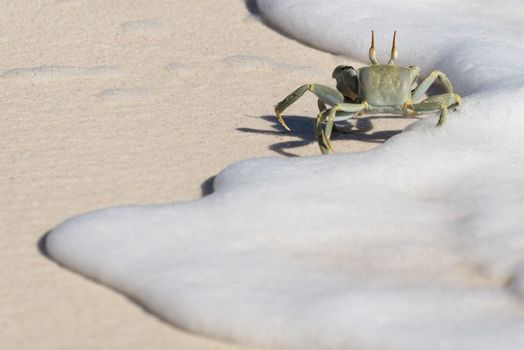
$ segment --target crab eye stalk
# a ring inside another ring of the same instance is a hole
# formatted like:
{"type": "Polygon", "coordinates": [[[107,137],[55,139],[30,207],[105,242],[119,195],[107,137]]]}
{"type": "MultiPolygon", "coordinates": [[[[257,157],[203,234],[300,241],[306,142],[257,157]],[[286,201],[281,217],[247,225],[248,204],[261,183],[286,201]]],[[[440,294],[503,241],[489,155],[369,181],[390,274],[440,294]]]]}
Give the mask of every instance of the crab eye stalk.
{"type": "Polygon", "coordinates": [[[396,31],[394,31],[393,41],[392,46],[390,59],[388,63],[389,64],[395,64],[396,61],[398,57],[398,51],[396,47],[396,31]]]}
{"type": "Polygon", "coordinates": [[[372,29],[371,46],[369,50],[369,58],[371,63],[375,65],[376,64],[378,64],[378,62],[376,58],[376,51],[374,45],[374,32],[372,29]]]}

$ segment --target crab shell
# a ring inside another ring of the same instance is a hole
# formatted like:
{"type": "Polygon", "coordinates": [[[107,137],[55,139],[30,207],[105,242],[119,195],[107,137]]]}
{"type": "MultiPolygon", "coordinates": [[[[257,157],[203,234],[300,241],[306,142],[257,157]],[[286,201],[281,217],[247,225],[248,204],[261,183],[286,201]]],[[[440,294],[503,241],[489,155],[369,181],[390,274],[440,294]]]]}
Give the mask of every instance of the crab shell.
{"type": "Polygon", "coordinates": [[[358,95],[362,101],[367,101],[370,105],[380,107],[385,106],[394,107],[403,105],[405,101],[411,100],[412,95],[411,88],[418,78],[419,72],[418,67],[405,67],[389,65],[375,65],[363,67],[358,70],[358,95]]]}

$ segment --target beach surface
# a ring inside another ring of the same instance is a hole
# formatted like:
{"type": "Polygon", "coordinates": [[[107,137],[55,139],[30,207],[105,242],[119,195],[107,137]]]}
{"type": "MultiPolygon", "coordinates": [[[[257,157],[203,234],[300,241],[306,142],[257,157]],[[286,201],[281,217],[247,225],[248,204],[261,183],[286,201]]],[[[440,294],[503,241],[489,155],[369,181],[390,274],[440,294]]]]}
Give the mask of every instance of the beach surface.
{"type": "MultiPolygon", "coordinates": [[[[0,348],[5,349],[99,349],[236,349],[240,347],[194,335],[167,324],[124,296],[60,266],[46,257],[43,241],[47,232],[66,219],[98,208],[129,204],[159,204],[196,199],[212,191],[212,178],[230,163],[258,157],[314,156],[320,153],[314,139],[311,117],[316,115],[316,100],[310,96],[299,101],[288,111],[288,123],[296,132],[287,134],[275,121],[273,105],[301,84],[313,82],[332,85],[331,72],[336,65],[352,63],[346,59],[308,47],[271,29],[260,20],[254,2],[221,0],[183,1],[127,1],[47,0],[31,2],[10,0],[4,3],[0,16],[0,80],[2,88],[2,118],[0,130],[0,245],[1,249],[0,308],[0,348]]],[[[409,119],[373,120],[373,128],[366,133],[339,137],[332,143],[339,152],[358,151],[372,148],[414,121],[409,119]]]]}

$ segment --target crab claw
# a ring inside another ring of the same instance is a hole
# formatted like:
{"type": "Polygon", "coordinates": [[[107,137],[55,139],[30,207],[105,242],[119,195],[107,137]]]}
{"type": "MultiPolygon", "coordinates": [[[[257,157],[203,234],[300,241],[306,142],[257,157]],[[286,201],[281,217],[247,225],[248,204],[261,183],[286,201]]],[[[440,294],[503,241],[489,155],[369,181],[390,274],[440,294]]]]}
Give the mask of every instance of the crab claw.
{"type": "Polygon", "coordinates": [[[291,130],[287,125],[284,120],[278,108],[278,104],[276,107],[275,105],[275,113],[277,117],[279,122],[287,131],[291,131],[291,130]]]}

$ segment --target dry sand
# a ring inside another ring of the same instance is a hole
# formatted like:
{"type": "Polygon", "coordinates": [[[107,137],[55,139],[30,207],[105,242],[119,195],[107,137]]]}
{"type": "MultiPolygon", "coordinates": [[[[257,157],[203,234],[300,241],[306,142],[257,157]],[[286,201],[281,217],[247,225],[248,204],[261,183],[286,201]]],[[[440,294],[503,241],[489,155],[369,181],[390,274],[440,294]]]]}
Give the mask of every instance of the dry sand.
{"type": "MultiPolygon", "coordinates": [[[[3,1],[0,17],[0,72],[2,111],[0,131],[0,245],[1,249],[0,304],[0,349],[7,349],[232,349],[236,347],[185,332],[161,321],[124,296],[57,265],[39,251],[38,243],[48,230],[69,217],[98,208],[132,203],[151,204],[196,199],[209,189],[212,177],[230,163],[248,158],[268,156],[319,155],[318,147],[313,141],[312,121],[305,116],[315,116],[316,100],[310,96],[298,102],[287,114],[298,116],[287,119],[296,132],[290,135],[276,125],[272,107],[275,103],[301,84],[313,81],[333,85],[330,74],[335,65],[349,62],[343,58],[309,48],[268,28],[251,13],[257,11],[251,0],[247,5],[242,0],[160,1],[50,0],[34,1],[3,1]]],[[[376,145],[393,130],[401,129],[413,120],[392,120],[373,121],[375,128],[366,134],[340,137],[333,145],[340,151],[364,150],[376,145]]]]}

